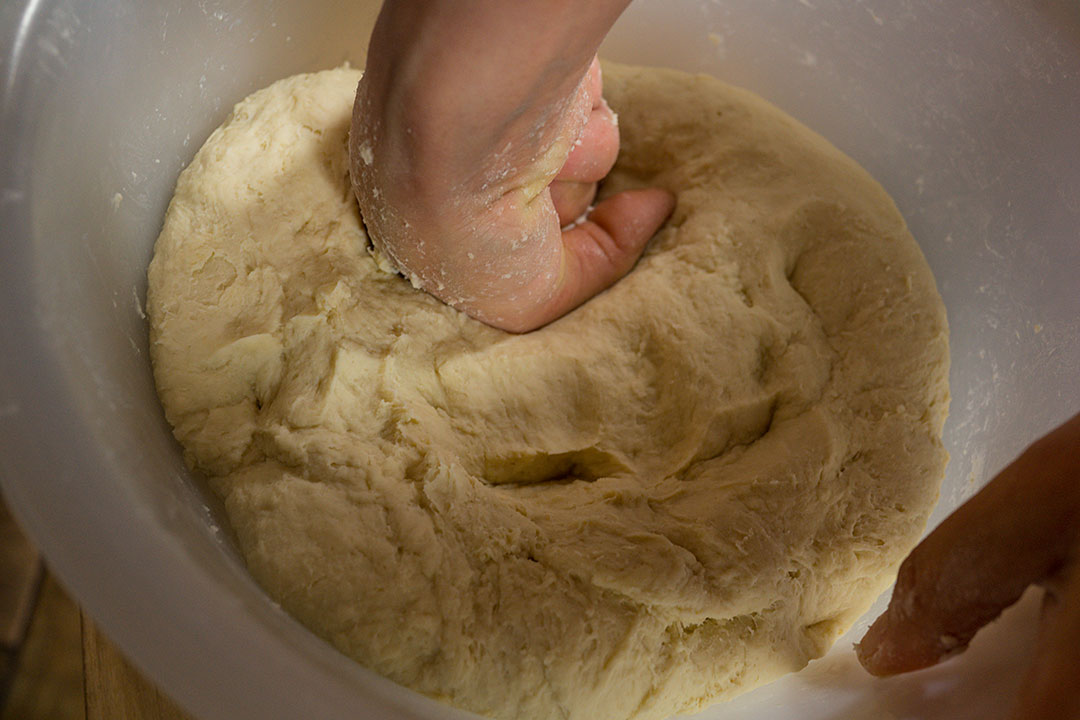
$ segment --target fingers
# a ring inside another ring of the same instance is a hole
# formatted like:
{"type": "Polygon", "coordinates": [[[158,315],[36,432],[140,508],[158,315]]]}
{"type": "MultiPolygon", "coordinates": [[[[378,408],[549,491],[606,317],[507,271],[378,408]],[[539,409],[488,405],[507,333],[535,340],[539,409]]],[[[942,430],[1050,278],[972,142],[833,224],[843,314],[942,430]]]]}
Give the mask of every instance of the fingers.
{"type": "Polygon", "coordinates": [[[610,172],[617,159],[619,147],[619,135],[616,117],[602,97],[602,76],[598,59],[594,58],[583,81],[581,90],[586,106],[590,108],[588,119],[574,143],[566,160],[551,186],[551,198],[557,212],[561,227],[574,222],[586,212],[596,193],[596,184],[610,172]]]}
{"type": "Polygon", "coordinates": [[[674,209],[675,198],[671,193],[660,189],[622,191],[597,205],[585,222],[563,233],[564,269],[561,286],[552,301],[543,309],[541,325],[551,321],[579,305],[611,285],[632,269],[647,243],[674,209]]]}
{"type": "Polygon", "coordinates": [[[1080,717],[1080,686],[1076,682],[1077,670],[1080,666],[1080,567],[1074,558],[1047,587],[1034,660],[1027,673],[1011,720],[1070,720],[1080,717]]]}
{"type": "Polygon", "coordinates": [[[589,183],[598,182],[608,174],[616,162],[619,146],[619,135],[617,118],[602,96],[602,76],[598,59],[594,58],[583,82],[582,91],[585,95],[586,107],[590,108],[589,115],[562,168],[556,176],[556,180],[589,183]]]}
{"type": "Polygon", "coordinates": [[[592,109],[588,119],[570,152],[564,165],[556,176],[556,180],[563,180],[581,182],[597,182],[607,175],[614,165],[618,155],[619,143],[619,134],[616,116],[602,99],[599,106],[592,109]]]}
{"type": "Polygon", "coordinates": [[[927,667],[966,647],[978,629],[998,616],[1003,609],[1017,600],[1027,586],[1060,570],[1077,538],[1076,528],[1080,517],[1080,414],[1032,446],[967,503],[961,506],[918,546],[902,564],[889,608],[870,628],[856,650],[863,666],[874,675],[889,675],[927,667]]]}
{"type": "Polygon", "coordinates": [[[597,192],[597,184],[593,182],[581,182],[555,181],[550,187],[551,199],[559,219],[559,226],[564,227],[576,221],[586,213],[597,192]]]}

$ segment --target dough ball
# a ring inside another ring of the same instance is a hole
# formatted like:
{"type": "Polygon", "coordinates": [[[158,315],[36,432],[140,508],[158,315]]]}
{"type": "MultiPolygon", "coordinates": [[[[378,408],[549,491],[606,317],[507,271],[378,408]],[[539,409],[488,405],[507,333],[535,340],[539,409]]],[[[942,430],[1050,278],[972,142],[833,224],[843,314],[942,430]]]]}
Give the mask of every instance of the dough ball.
{"type": "Polygon", "coordinates": [[[677,194],[677,209],[629,276],[584,306],[539,331],[517,337],[479,324],[383,270],[371,258],[347,175],[346,135],[359,72],[346,68],[285,79],[241,102],[180,177],[149,272],[152,354],[160,398],[191,463],[213,479],[252,575],[284,608],[347,655],[402,684],[475,712],[507,719],[623,720],[690,712],[800,668],[825,651],[889,584],[935,503],[946,457],[939,440],[948,404],[947,318],[928,266],[889,197],[859,166],[816,135],[761,99],[713,79],[671,71],[607,66],[606,95],[621,119],[623,153],[604,191],[659,185],[677,194]]]}

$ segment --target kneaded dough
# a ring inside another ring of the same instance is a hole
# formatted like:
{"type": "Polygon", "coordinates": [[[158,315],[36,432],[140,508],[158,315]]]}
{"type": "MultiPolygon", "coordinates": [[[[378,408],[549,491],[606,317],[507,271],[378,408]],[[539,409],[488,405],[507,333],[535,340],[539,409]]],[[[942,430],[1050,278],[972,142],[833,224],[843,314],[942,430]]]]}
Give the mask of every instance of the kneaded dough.
{"type": "Polygon", "coordinates": [[[283,607],[350,657],[404,685],[470,710],[500,718],[655,719],[694,710],[800,668],[825,651],[891,581],[899,561],[915,543],[937,494],[946,457],[939,440],[948,405],[946,316],[927,264],[888,195],[861,168],[818,136],[754,95],[707,77],[662,70],[606,67],[606,95],[622,121],[622,154],[604,192],[643,186],[665,186],[679,197],[676,210],[630,275],[594,300],[541,330],[518,337],[481,325],[379,268],[369,253],[347,175],[346,135],[359,71],[345,68],[284,79],[242,101],[181,175],[148,273],[152,352],[160,398],[191,463],[212,477],[253,576],[283,607]]]}

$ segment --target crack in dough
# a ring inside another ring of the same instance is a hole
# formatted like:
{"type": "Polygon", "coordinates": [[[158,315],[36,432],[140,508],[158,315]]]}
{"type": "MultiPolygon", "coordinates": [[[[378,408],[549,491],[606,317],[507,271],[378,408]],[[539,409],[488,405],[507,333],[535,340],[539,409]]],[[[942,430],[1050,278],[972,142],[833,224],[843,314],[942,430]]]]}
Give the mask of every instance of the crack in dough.
{"type": "Polygon", "coordinates": [[[630,275],[589,303],[539,331],[517,337],[481,325],[414,288],[373,259],[347,181],[346,133],[359,72],[345,68],[285,79],[241,102],[181,175],[149,270],[152,354],[160,398],[192,465],[211,476],[252,574],[283,607],[347,655],[411,688],[497,718],[654,719],[694,710],[800,668],[825,651],[891,582],[899,561],[917,540],[937,495],[946,457],[939,440],[948,404],[946,315],[928,266],[889,197],[861,168],[819,137],[759,98],[710,78],[663,70],[607,66],[607,98],[621,118],[623,153],[603,192],[657,185],[677,194],[677,209],[630,275]]]}

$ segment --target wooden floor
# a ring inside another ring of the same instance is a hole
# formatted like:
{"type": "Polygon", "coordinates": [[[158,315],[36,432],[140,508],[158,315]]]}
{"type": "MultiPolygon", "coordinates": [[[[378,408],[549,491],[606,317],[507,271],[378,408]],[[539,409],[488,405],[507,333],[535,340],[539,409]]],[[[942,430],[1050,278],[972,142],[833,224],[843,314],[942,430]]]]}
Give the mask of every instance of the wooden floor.
{"type": "Polygon", "coordinates": [[[33,546],[24,538],[0,498],[0,720],[192,720],[150,684],[121,655],[48,572],[33,546]]]}

